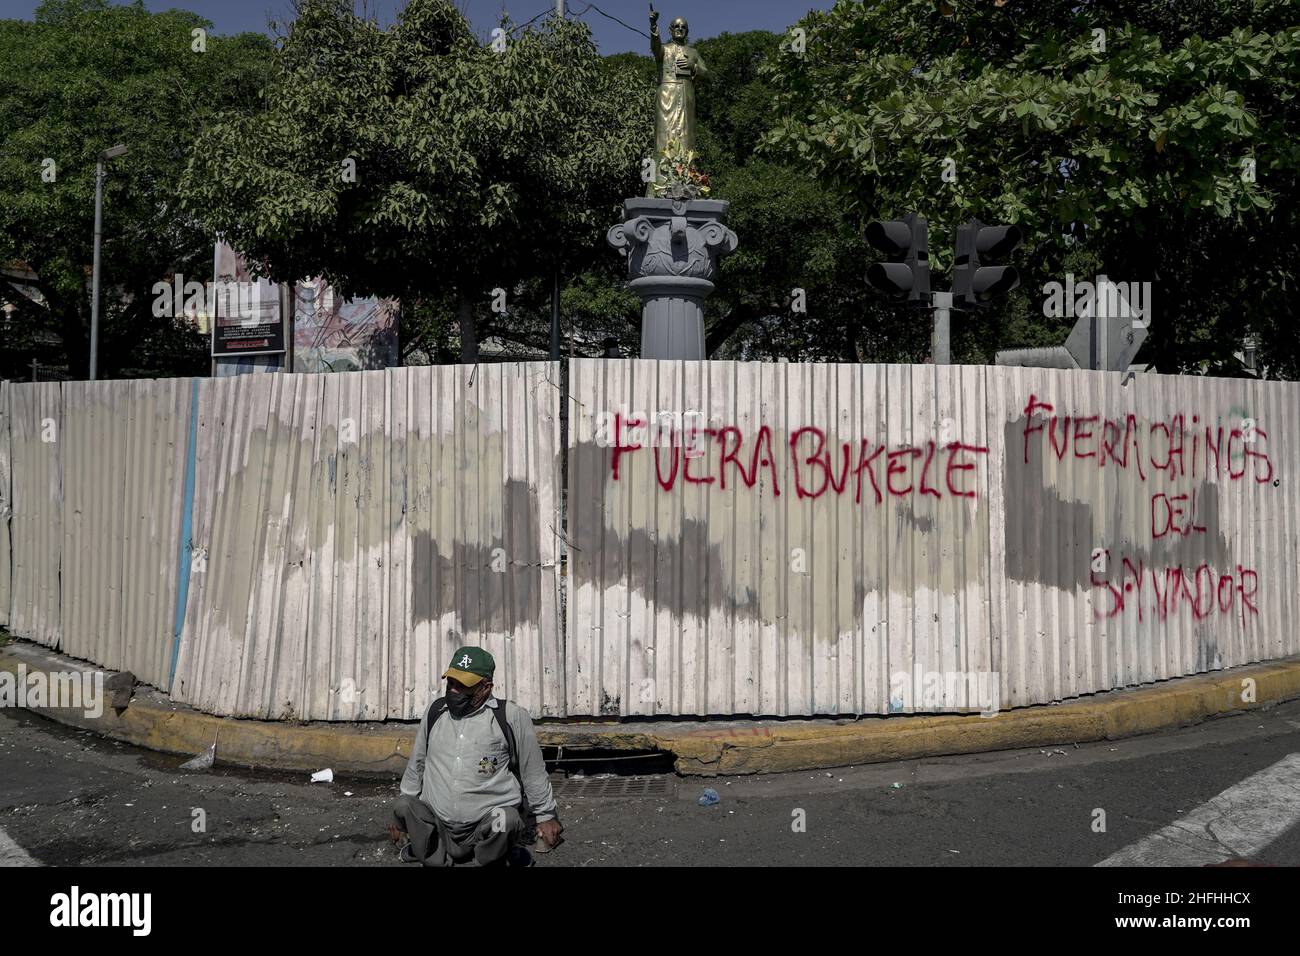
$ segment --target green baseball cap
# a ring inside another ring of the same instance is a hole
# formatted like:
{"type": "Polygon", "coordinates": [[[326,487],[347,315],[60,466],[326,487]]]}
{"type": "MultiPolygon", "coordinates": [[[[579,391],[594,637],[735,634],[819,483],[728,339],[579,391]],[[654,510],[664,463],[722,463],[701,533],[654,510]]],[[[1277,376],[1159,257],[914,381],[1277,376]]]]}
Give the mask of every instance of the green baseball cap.
{"type": "Polygon", "coordinates": [[[495,669],[495,660],[485,649],[475,646],[463,646],[456,650],[448,667],[442,676],[452,678],[468,687],[474,686],[484,679],[492,679],[495,669]]]}

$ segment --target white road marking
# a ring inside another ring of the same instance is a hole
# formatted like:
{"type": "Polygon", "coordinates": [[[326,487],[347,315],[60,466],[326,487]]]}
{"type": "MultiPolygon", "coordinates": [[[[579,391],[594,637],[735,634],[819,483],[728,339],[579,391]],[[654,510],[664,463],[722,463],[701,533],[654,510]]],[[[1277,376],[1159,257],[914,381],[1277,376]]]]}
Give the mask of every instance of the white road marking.
{"type": "Polygon", "coordinates": [[[1241,781],[1195,809],[1174,823],[1118,851],[1096,866],[1198,866],[1235,857],[1250,857],[1266,847],[1285,831],[1300,822],[1300,753],[1291,755],[1241,781]]]}
{"type": "Polygon", "coordinates": [[[29,855],[0,828],[0,867],[13,866],[39,866],[40,864],[29,855]]]}

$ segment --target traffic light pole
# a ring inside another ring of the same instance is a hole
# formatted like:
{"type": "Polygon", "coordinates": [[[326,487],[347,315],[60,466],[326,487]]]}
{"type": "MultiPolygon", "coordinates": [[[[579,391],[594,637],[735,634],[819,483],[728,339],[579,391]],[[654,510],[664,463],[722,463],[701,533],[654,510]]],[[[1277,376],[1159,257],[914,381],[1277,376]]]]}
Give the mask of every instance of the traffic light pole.
{"type": "Polygon", "coordinates": [[[950,334],[951,311],[955,307],[960,311],[974,311],[1019,285],[1019,274],[1013,266],[996,264],[1021,245],[1022,232],[1016,225],[986,225],[978,220],[971,220],[957,227],[951,292],[931,291],[928,246],[928,220],[914,212],[908,212],[902,220],[874,220],[865,227],[864,236],[867,244],[883,253],[884,261],[871,262],[866,273],[867,284],[893,300],[932,310],[931,363],[951,365],[950,334]]]}
{"type": "Polygon", "coordinates": [[[950,313],[953,302],[952,292],[940,292],[936,291],[931,294],[933,317],[932,344],[931,351],[933,364],[951,364],[950,353],[950,313]]]}

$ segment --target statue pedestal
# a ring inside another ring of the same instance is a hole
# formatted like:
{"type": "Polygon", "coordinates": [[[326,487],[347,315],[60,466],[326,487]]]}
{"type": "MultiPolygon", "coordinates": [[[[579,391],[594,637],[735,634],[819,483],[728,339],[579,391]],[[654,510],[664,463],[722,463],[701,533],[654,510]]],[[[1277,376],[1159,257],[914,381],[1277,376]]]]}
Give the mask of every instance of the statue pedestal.
{"type": "Polygon", "coordinates": [[[624,200],[624,221],[610,228],[608,235],[609,244],[628,257],[629,287],[641,297],[643,318],[641,358],[705,360],[704,302],[714,287],[718,258],[735,250],[738,237],[724,224],[729,203],[715,200],[675,200],[663,198],[640,198],[624,200]]]}

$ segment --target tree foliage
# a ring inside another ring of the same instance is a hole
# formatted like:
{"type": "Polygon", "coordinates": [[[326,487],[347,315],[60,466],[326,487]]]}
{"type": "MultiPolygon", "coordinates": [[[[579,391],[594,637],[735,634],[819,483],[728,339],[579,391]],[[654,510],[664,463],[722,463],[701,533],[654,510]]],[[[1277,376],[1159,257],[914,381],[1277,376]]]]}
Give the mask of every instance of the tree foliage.
{"type": "Polygon", "coordinates": [[[129,154],[110,161],[104,189],[100,366],[102,374],[171,374],[203,370],[206,350],[202,339],[182,325],[152,316],[152,285],[176,270],[205,278],[211,271],[212,246],[197,222],[180,208],[176,191],[188,146],[217,109],[252,101],[262,86],[272,47],[260,36],[206,37],[205,52],[196,52],[194,29],[209,30],[211,23],[184,10],[150,14],[140,2],[112,6],[104,0],[45,0],[32,21],[0,20],[0,60],[6,73],[0,87],[0,264],[24,264],[36,273],[41,304],[7,286],[2,296],[19,306],[0,345],[0,376],[22,375],[32,359],[66,368],[75,378],[87,375],[96,155],[119,141],[129,146],[129,154]]]}
{"type": "Polygon", "coordinates": [[[774,119],[772,86],[764,77],[764,66],[778,57],[785,37],[761,30],[706,39],[698,45],[711,67],[711,82],[700,98],[700,136],[704,167],[713,173],[717,197],[730,201],[729,222],[741,240],[737,251],[722,261],[718,288],[708,305],[708,347],[715,358],[857,361],[920,361],[925,357],[928,341],[915,313],[902,313],[883,304],[871,294],[864,280],[867,249],[860,232],[859,215],[849,207],[834,184],[817,177],[805,165],[767,157],[759,151],[774,119]]]}
{"type": "Polygon", "coordinates": [[[604,66],[583,23],[544,20],[538,27],[511,31],[503,49],[481,43],[449,0],[411,0],[390,30],[355,15],[348,0],[304,0],[276,59],[276,71],[259,110],[226,116],[197,142],[184,183],[184,205],[274,277],[324,275],[341,293],[392,296],[434,313],[450,292],[463,308],[481,315],[493,288],[512,293],[524,280],[590,264],[621,196],[634,194],[640,157],[645,153],[648,100],[630,79],[604,66]]]}
{"type": "MultiPolygon", "coordinates": [[[[9,81],[0,90],[0,259],[28,263],[39,275],[44,308],[26,299],[0,351],[0,374],[18,374],[34,353],[85,374],[94,155],[121,140],[132,152],[111,163],[105,203],[103,363],[107,370],[189,372],[202,367],[202,342],[148,312],[149,287],[174,269],[206,277],[213,235],[221,233],[273,279],[322,274],[342,293],[401,297],[403,350],[447,362],[488,335],[531,354],[548,349],[552,276],[563,275],[562,312],[576,353],[598,354],[611,336],[633,355],[639,339],[639,302],[624,286],[624,263],[603,242],[624,197],[641,195],[640,162],[652,152],[655,62],[637,53],[599,58],[584,25],[546,17],[537,28],[511,28],[503,51],[480,41],[450,0],[411,0],[389,30],[354,14],[349,0],[302,0],[276,51],[262,37],[209,37],[205,55],[191,52],[195,15],[92,0],[46,0],[33,23],[0,20],[0,48],[9,81]],[[489,311],[490,291],[506,289],[506,311],[489,311]],[[41,181],[44,158],[56,160],[57,182],[41,181]]],[[[1070,322],[1043,317],[1041,286],[1066,274],[1153,282],[1155,319],[1141,357],[1165,371],[1225,371],[1247,330],[1257,333],[1271,374],[1300,375],[1300,336],[1296,336],[1299,27],[1291,4],[1281,0],[872,0],[839,3],[800,21],[807,45],[762,30],[697,41],[712,70],[698,98],[700,161],[740,238],[708,303],[708,347],[715,358],[922,362],[929,351],[926,315],[885,303],[865,286],[865,222],[915,209],[930,219],[934,287],[947,288],[954,226],[970,217],[1021,224],[1029,236],[1017,259],[1025,284],[997,307],[954,321],[954,359],[985,363],[998,348],[1062,343],[1070,322]]]]}
{"type": "Polygon", "coordinates": [[[1015,0],[999,4],[971,0],[867,0],[809,14],[799,25],[806,31],[806,51],[787,48],[763,72],[776,92],[773,126],[763,140],[769,156],[800,166],[834,187],[864,219],[916,209],[931,220],[931,259],[937,270],[951,268],[952,227],[969,218],[1019,223],[1028,236],[1020,261],[1026,289],[999,311],[964,318],[966,354],[989,359],[996,346],[1033,344],[1013,339],[1042,324],[1036,290],[1082,257],[1111,278],[1154,282],[1155,316],[1143,357],[1165,371],[1198,370],[1227,361],[1247,327],[1262,334],[1264,358],[1280,373],[1295,375],[1300,367],[1293,327],[1297,261],[1296,178],[1300,163],[1296,102],[1300,41],[1292,4],[1281,0],[1015,0]]]}

